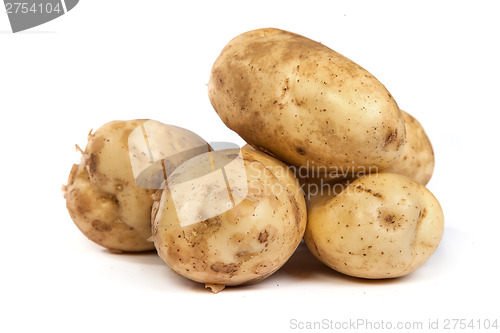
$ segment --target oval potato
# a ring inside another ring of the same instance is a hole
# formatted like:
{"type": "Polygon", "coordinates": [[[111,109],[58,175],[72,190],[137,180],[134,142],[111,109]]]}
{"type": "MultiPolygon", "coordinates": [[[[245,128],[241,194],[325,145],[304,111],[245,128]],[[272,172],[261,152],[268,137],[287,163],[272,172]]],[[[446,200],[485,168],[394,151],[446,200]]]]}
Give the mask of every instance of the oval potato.
{"type": "Polygon", "coordinates": [[[383,85],[367,71],[352,61],[320,43],[290,32],[269,28],[246,32],[231,40],[222,51],[212,68],[209,84],[209,98],[215,110],[226,125],[237,133],[247,142],[277,157],[288,164],[310,168],[327,167],[329,173],[354,168],[356,172],[380,171],[394,162],[402,152],[405,140],[404,122],[395,100],[383,85]]]}

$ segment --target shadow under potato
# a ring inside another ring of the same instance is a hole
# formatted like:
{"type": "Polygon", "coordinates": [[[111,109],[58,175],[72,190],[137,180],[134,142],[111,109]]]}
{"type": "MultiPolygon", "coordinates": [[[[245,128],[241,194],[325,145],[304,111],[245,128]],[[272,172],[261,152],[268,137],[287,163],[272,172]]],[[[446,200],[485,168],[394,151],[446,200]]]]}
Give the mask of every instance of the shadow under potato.
{"type": "MultiPolygon", "coordinates": [[[[276,286],[285,278],[298,283],[303,283],[307,281],[316,281],[319,283],[330,283],[344,286],[357,284],[374,285],[390,283],[396,283],[405,279],[404,277],[400,278],[386,279],[368,279],[352,277],[338,272],[332,269],[321,262],[311,253],[304,242],[302,241],[290,259],[275,273],[261,282],[243,286],[229,286],[224,289],[223,293],[247,291],[262,288],[262,284],[268,284],[276,286]]],[[[206,293],[211,294],[210,289],[205,289],[204,284],[192,281],[180,275],[168,267],[161,259],[154,250],[138,253],[114,253],[106,249],[102,249],[102,251],[114,255],[114,258],[120,261],[125,261],[143,265],[165,266],[165,279],[173,279],[173,283],[178,284],[180,288],[194,292],[206,293]]]]}
{"type": "Polygon", "coordinates": [[[143,265],[145,264],[149,265],[164,266],[165,264],[157,254],[156,249],[146,251],[138,252],[123,252],[115,251],[104,248],[100,250],[106,254],[112,255],[114,259],[125,262],[130,262],[139,264],[143,265]]]}
{"type": "Polygon", "coordinates": [[[277,275],[290,275],[290,277],[303,280],[310,279],[316,279],[318,275],[329,275],[333,270],[318,260],[309,250],[306,245],[304,241],[302,241],[292,256],[279,271],[274,274],[277,275]]]}
{"type": "Polygon", "coordinates": [[[290,278],[298,280],[315,280],[324,282],[329,280],[333,283],[355,283],[372,285],[373,284],[385,284],[402,282],[406,277],[382,279],[370,279],[353,277],[336,271],[319,261],[308,249],[304,241],[303,240],[292,256],[282,268],[271,277],[275,277],[279,279],[280,275],[288,275],[290,278]]]}

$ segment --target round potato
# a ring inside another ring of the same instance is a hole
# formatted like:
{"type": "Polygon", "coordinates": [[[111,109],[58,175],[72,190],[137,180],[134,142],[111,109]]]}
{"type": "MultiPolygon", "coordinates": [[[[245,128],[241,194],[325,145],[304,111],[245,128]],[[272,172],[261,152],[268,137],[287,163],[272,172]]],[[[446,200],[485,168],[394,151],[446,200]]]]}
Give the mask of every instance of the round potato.
{"type": "Polygon", "coordinates": [[[105,124],[94,133],[90,133],[87,146],[83,154],[81,164],[73,166],[67,184],[64,188],[67,209],[77,227],[92,241],[115,252],[127,251],[134,252],[154,249],[154,244],[147,239],[151,236],[151,210],[153,201],[151,195],[161,184],[165,177],[176,165],[208,148],[207,143],[197,135],[185,129],[149,120],[132,120],[128,121],[115,121],[105,124]]]}
{"type": "Polygon", "coordinates": [[[241,34],[229,42],[213,65],[208,86],[210,101],[223,122],[242,137],[247,142],[273,155],[288,164],[310,168],[327,167],[328,173],[337,172],[376,172],[388,167],[401,155],[405,141],[404,122],[398,106],[393,97],[381,83],[367,71],[352,61],[320,43],[290,32],[276,29],[260,29],[241,34]]]}
{"type": "Polygon", "coordinates": [[[308,208],[308,223],[304,239],[311,252],[321,261],[330,267],[342,273],[356,277],[375,279],[400,277],[409,274],[419,267],[434,253],[442,237],[444,225],[443,213],[439,203],[429,190],[422,185],[405,176],[388,173],[379,173],[361,177],[353,181],[340,194],[318,196],[313,199],[308,208]]]}
{"type": "Polygon", "coordinates": [[[183,276],[211,287],[216,291],[227,285],[231,286],[258,282],[278,270],[288,259],[298,246],[304,234],[306,223],[306,211],[305,202],[297,181],[293,174],[285,164],[266,154],[258,151],[232,149],[212,152],[200,155],[184,163],[173,172],[168,179],[168,184],[153,208],[153,239],[159,255],[174,271],[183,276]]]}
{"type": "Polygon", "coordinates": [[[432,176],[434,168],[434,152],[430,141],[421,124],[412,116],[402,110],[403,117],[405,121],[406,137],[406,143],[402,154],[399,159],[388,168],[383,171],[385,172],[401,174],[415,180],[423,185],[428,183],[432,176]]]}

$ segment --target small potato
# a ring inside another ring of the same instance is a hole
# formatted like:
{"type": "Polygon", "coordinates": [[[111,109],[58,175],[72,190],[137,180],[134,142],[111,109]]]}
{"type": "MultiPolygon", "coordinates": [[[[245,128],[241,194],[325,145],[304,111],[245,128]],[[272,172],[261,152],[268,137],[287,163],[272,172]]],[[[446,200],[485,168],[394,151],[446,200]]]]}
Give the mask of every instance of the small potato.
{"type": "Polygon", "coordinates": [[[188,161],[175,170],[168,179],[168,184],[153,208],[153,239],[159,255],[175,272],[187,278],[208,285],[215,292],[227,285],[232,286],[257,282],[272,274],[284,264],[297,248],[303,236],[306,224],[306,211],[305,202],[296,179],[286,165],[274,158],[262,152],[246,149],[232,149],[212,152],[200,155],[188,161]]]}
{"type": "Polygon", "coordinates": [[[429,190],[422,185],[402,175],[386,173],[378,173],[361,177],[353,181],[338,195],[324,195],[315,197],[308,207],[308,222],[304,239],[311,252],[321,261],[330,267],[340,272],[351,276],[371,279],[392,278],[406,275],[417,269],[434,253],[443,235],[444,221],[443,213],[439,203],[429,190]]]}
{"type": "Polygon", "coordinates": [[[398,106],[393,97],[379,81],[359,65],[322,44],[290,32],[271,28],[249,31],[238,36],[227,44],[213,65],[208,86],[210,101],[221,119],[228,127],[236,132],[247,142],[269,153],[290,165],[308,167],[327,167],[328,173],[359,172],[376,172],[388,167],[399,158],[405,144],[405,133],[404,122],[398,106]]]}
{"type": "Polygon", "coordinates": [[[160,187],[153,184],[161,180],[179,164],[202,151],[208,151],[207,143],[197,135],[185,129],[149,120],[132,120],[128,121],[115,121],[105,124],[94,133],[89,134],[88,143],[79,165],[74,165],[71,171],[67,186],[63,187],[68,211],[77,227],[92,241],[115,252],[127,251],[134,252],[154,249],[154,244],[147,239],[151,236],[151,210],[153,201],[151,195],[160,187]]]}
{"type": "Polygon", "coordinates": [[[434,152],[430,141],[421,124],[412,116],[402,110],[403,117],[405,121],[406,135],[406,143],[402,154],[399,159],[388,168],[382,171],[387,172],[401,174],[415,180],[423,185],[428,183],[432,176],[434,168],[434,152]]]}

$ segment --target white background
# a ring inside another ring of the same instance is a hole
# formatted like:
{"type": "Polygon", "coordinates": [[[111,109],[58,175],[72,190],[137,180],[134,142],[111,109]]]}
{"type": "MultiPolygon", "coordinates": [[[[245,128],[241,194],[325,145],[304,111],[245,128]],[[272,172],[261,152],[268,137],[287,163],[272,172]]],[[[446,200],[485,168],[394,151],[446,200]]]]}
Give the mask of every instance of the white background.
{"type": "Polygon", "coordinates": [[[461,318],[467,319],[500,318],[498,276],[499,233],[498,127],[500,75],[498,37],[500,26],[495,1],[413,1],[247,1],[168,1],[82,0],[72,11],[60,18],[22,33],[12,35],[6,13],[0,12],[0,107],[2,126],[0,133],[1,154],[0,305],[0,332],[179,332],[183,331],[280,332],[292,331],[290,321],[347,321],[362,318],[377,322],[422,321],[425,329],[429,319],[461,318]],[[190,129],[210,141],[243,142],[221,122],[209,103],[206,86],[213,62],[226,43],[241,32],[262,27],[276,27],[302,34],[333,48],[369,70],[389,89],[401,108],[414,115],[423,124],[434,145],[437,167],[428,187],[442,203],[446,219],[445,237],[434,256],[421,268],[405,278],[385,281],[367,281],[341,276],[321,264],[302,247],[279,272],[255,286],[228,289],[216,295],[171,272],[155,254],[114,255],[87,240],[74,225],[66,211],[60,188],[65,184],[72,164],[80,161],[74,145],[85,146],[88,131],[114,119],[150,118],[190,129]]]}

